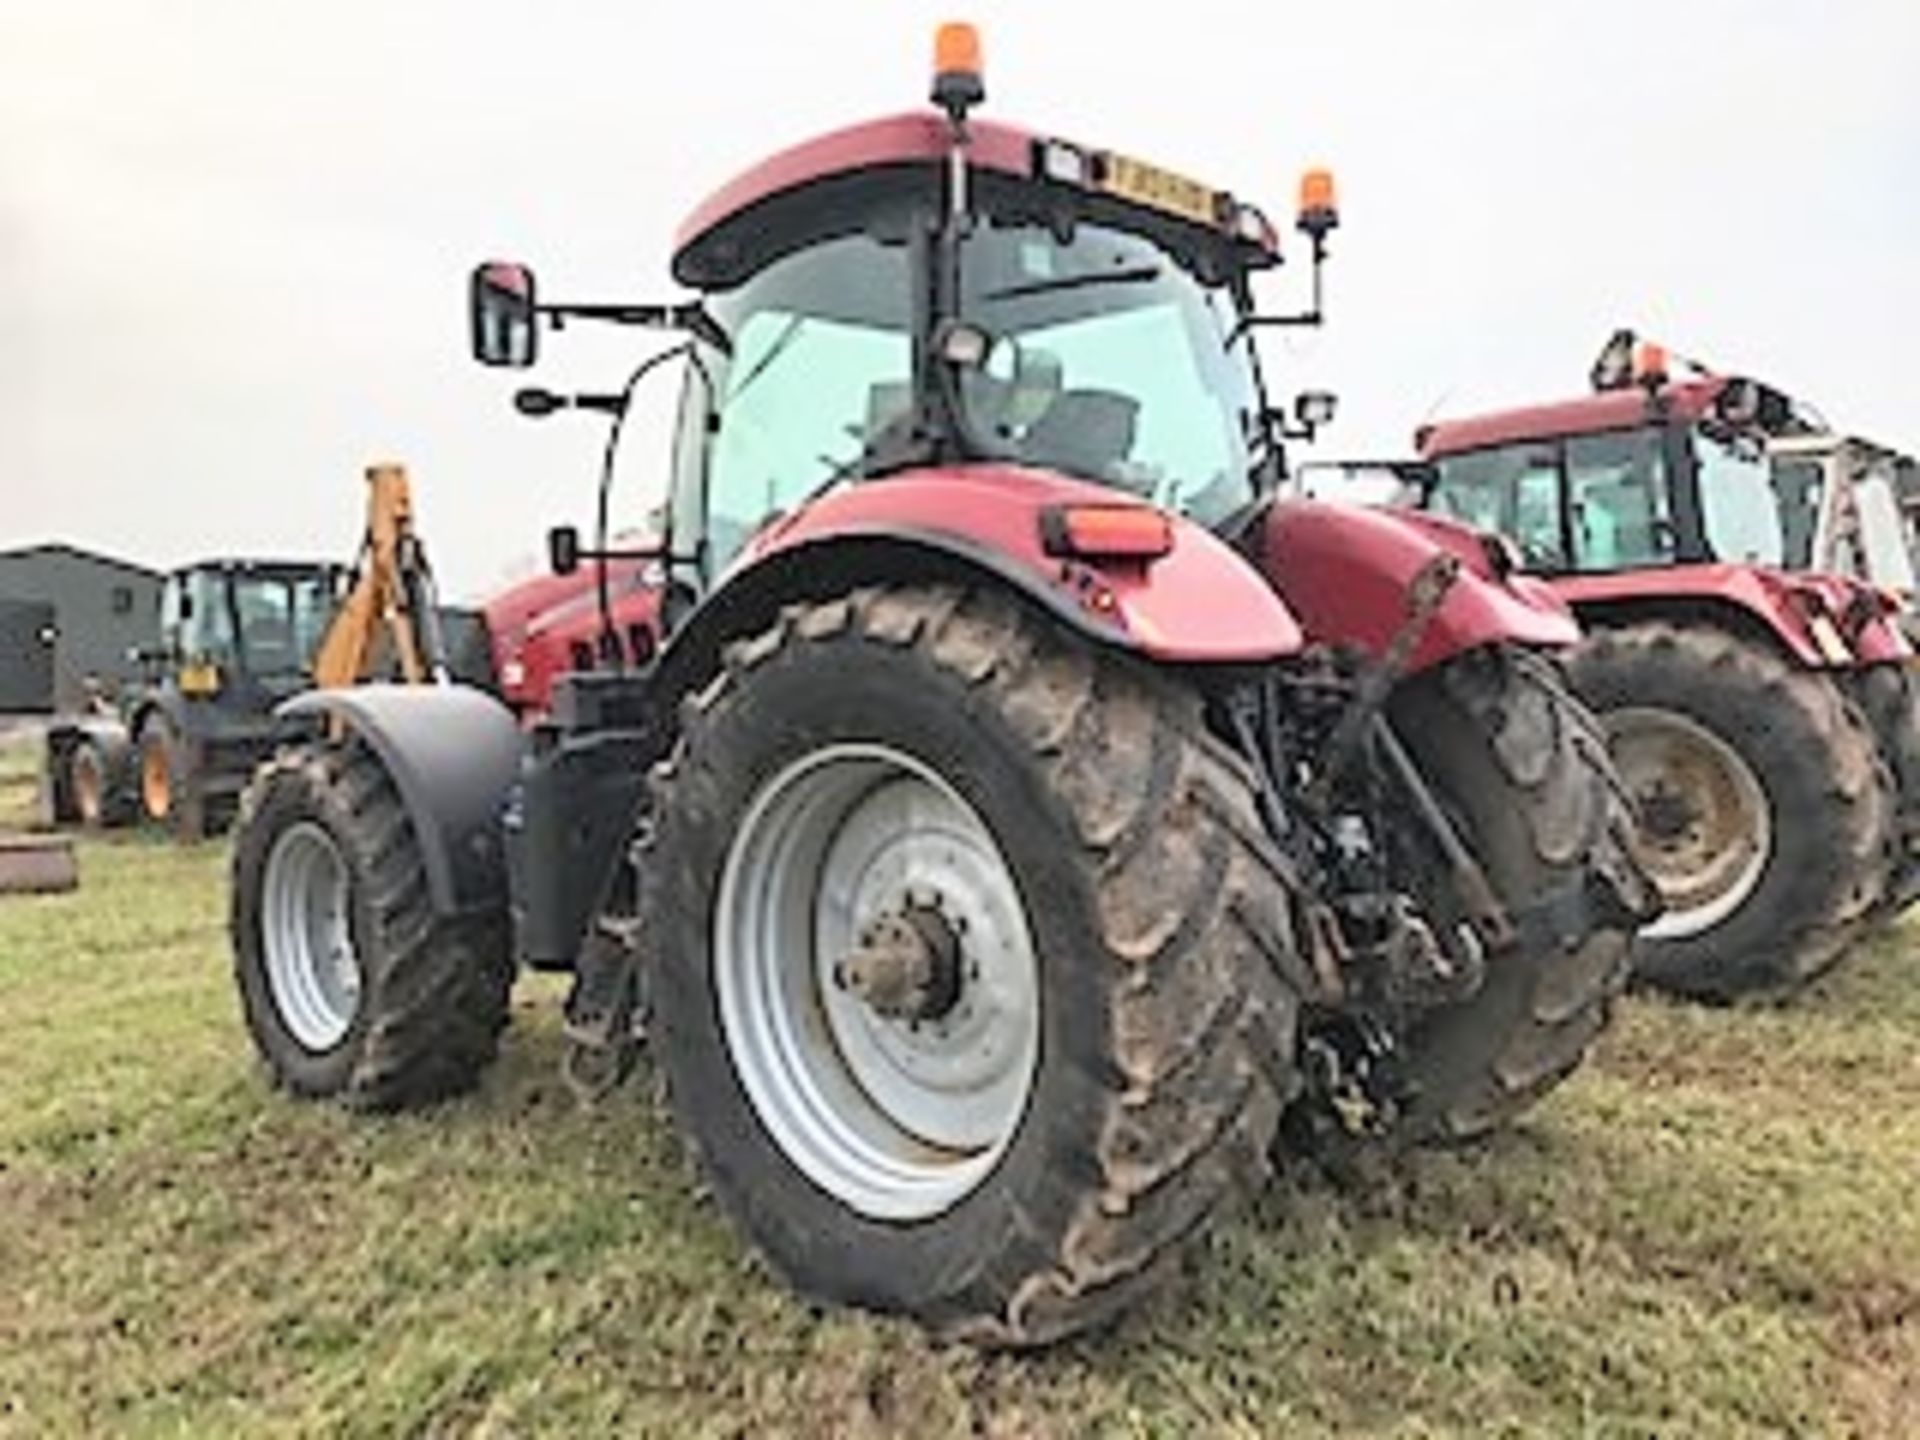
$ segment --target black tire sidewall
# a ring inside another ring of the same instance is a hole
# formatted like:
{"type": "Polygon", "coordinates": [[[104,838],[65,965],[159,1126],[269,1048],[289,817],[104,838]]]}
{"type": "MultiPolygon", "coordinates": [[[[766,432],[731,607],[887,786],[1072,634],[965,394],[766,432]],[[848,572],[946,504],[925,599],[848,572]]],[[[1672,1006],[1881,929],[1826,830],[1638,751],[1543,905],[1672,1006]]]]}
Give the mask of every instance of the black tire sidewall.
{"type": "Polygon", "coordinates": [[[1858,704],[1872,729],[1882,761],[1886,764],[1896,792],[1895,841],[1889,861],[1888,892],[1882,902],[1882,910],[1890,913],[1910,902],[1920,882],[1920,859],[1912,850],[1920,836],[1920,686],[1916,686],[1914,673],[1904,662],[1879,664],[1860,672],[1854,688],[1858,704]]]}
{"type": "Polygon", "coordinates": [[[661,818],[649,909],[670,937],[655,988],[657,1039],[681,1122],[749,1230],[798,1288],[881,1309],[911,1308],[932,1322],[942,1318],[941,1296],[956,1294],[985,1256],[1006,1250],[1008,1236],[1034,1231],[1043,1246],[1067,1227],[1085,1184],[1052,1180],[1062,1146],[1086,1154],[1104,1115],[1098,1078],[1111,1072],[1105,989],[1119,965],[1098,963],[1104,951],[1088,877],[1073,861],[1083,845],[1021,737],[979,693],[915,652],[847,635],[829,644],[792,647],[753,670],[751,687],[731,695],[708,718],[661,818]],[[1040,1055],[1019,1129],[990,1174],[950,1209],[923,1221],[896,1223],[865,1218],[814,1184],[777,1146],[762,1125],[732,1066],[718,1014],[711,945],[713,909],[730,840],[759,788],[792,761],[829,743],[880,742],[921,760],[950,784],[986,823],[1016,880],[1035,947],[1041,1006],[1040,1055]]]}

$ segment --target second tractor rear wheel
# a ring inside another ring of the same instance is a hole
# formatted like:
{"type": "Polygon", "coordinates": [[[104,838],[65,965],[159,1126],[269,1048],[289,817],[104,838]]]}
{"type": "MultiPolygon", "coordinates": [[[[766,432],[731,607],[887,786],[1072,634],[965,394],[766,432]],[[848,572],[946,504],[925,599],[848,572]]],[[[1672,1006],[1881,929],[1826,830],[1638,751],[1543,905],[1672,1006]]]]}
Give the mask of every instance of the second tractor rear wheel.
{"type": "Polygon", "coordinates": [[[1638,811],[1637,855],[1659,888],[1667,911],[1642,933],[1635,973],[1647,983],[1685,995],[1717,1000],[1798,987],[1836,962],[1874,914],[1886,885],[1893,805],[1888,776],[1865,718],[1828,674],[1801,669],[1767,647],[1712,628],[1654,622],[1595,632],[1574,654],[1570,674],[1608,729],[1609,744],[1638,811]]]}
{"type": "Polygon", "coordinates": [[[199,840],[208,833],[208,819],[199,777],[195,771],[189,748],[173,722],[158,711],[149,714],[138,729],[135,754],[138,809],[142,822],[187,841],[199,840]]]}
{"type": "Polygon", "coordinates": [[[1920,897],[1920,680],[1911,664],[1889,661],[1856,673],[1851,689],[1855,699],[1872,728],[1897,798],[1885,891],[1876,908],[1876,919],[1892,920],[1920,897]]]}

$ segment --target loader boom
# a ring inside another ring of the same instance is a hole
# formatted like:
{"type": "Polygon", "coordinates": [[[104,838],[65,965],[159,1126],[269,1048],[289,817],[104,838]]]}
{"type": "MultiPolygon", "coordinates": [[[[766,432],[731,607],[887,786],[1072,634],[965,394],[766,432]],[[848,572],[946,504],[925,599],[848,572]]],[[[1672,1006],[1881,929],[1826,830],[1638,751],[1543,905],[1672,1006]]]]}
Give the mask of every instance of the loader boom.
{"type": "Polygon", "coordinates": [[[432,577],[421,541],[415,531],[409,481],[403,466],[389,464],[370,466],[366,473],[369,489],[367,522],[353,587],[337,611],[313,657],[312,674],[316,688],[348,687],[367,678],[376,639],[383,626],[388,634],[401,677],[410,684],[446,682],[447,670],[432,577]]]}

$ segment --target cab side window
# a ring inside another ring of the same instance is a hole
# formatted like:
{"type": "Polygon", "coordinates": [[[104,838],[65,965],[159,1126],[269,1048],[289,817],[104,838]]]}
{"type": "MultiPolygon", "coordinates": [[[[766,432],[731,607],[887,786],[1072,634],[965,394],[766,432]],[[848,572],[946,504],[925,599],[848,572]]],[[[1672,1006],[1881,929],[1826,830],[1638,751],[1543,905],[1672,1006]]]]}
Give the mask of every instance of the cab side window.
{"type": "Polygon", "coordinates": [[[1665,463],[1657,430],[1636,430],[1572,437],[1566,442],[1570,518],[1577,569],[1601,571],[1660,563],[1671,554],[1673,529],[1667,503],[1665,463]]]}
{"type": "Polygon", "coordinates": [[[1516,543],[1528,568],[1551,572],[1568,568],[1561,521],[1559,455],[1553,443],[1528,443],[1501,446],[1445,457],[1436,464],[1437,481],[1432,498],[1433,508],[1479,529],[1504,534],[1516,543]]]}

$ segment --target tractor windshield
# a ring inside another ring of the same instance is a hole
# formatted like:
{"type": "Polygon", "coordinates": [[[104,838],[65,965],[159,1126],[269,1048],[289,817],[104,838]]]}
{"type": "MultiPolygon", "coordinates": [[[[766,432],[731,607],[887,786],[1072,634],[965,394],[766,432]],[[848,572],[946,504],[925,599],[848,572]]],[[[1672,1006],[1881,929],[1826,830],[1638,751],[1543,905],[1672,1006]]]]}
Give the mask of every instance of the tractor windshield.
{"type": "Polygon", "coordinates": [[[300,673],[311,660],[331,618],[333,602],[331,578],[321,573],[248,576],[235,581],[233,599],[239,623],[243,663],[250,672],[263,675],[300,673]]]}
{"type": "MultiPolygon", "coordinates": [[[[1254,498],[1248,437],[1260,412],[1247,347],[1225,345],[1237,312],[1226,288],[1205,286],[1159,245],[1127,232],[1079,222],[1065,238],[1052,227],[983,220],[963,248],[963,313],[999,341],[984,367],[963,371],[959,391],[976,444],[989,455],[1094,479],[1214,524],[1254,498]]],[[[680,513],[697,504],[704,510],[704,561],[717,574],[769,520],[836,482],[911,463],[915,440],[914,277],[911,245],[880,225],[816,242],[776,259],[736,287],[708,295],[709,311],[731,339],[731,354],[702,347],[694,412],[681,426],[680,513]]]]}
{"type": "Polygon", "coordinates": [[[906,246],[857,232],[822,242],[773,261],[739,287],[709,297],[710,311],[732,340],[732,355],[703,348],[699,394],[710,408],[705,424],[682,424],[681,433],[689,447],[678,463],[683,482],[699,474],[699,449],[704,447],[705,542],[708,564],[722,570],[760,526],[828,483],[861,471],[864,457],[913,415],[912,295],[906,246]]]}
{"type": "Polygon", "coordinates": [[[1254,499],[1248,439],[1257,425],[1256,388],[1244,346],[1226,346],[1237,313],[1226,289],[1205,286],[1166,251],[1142,236],[1089,223],[1076,224],[1066,236],[1052,225],[991,223],[970,235],[963,249],[963,313],[998,342],[987,366],[963,373],[962,398],[974,431],[1012,459],[1112,485],[1212,525],[1254,499]]]}

